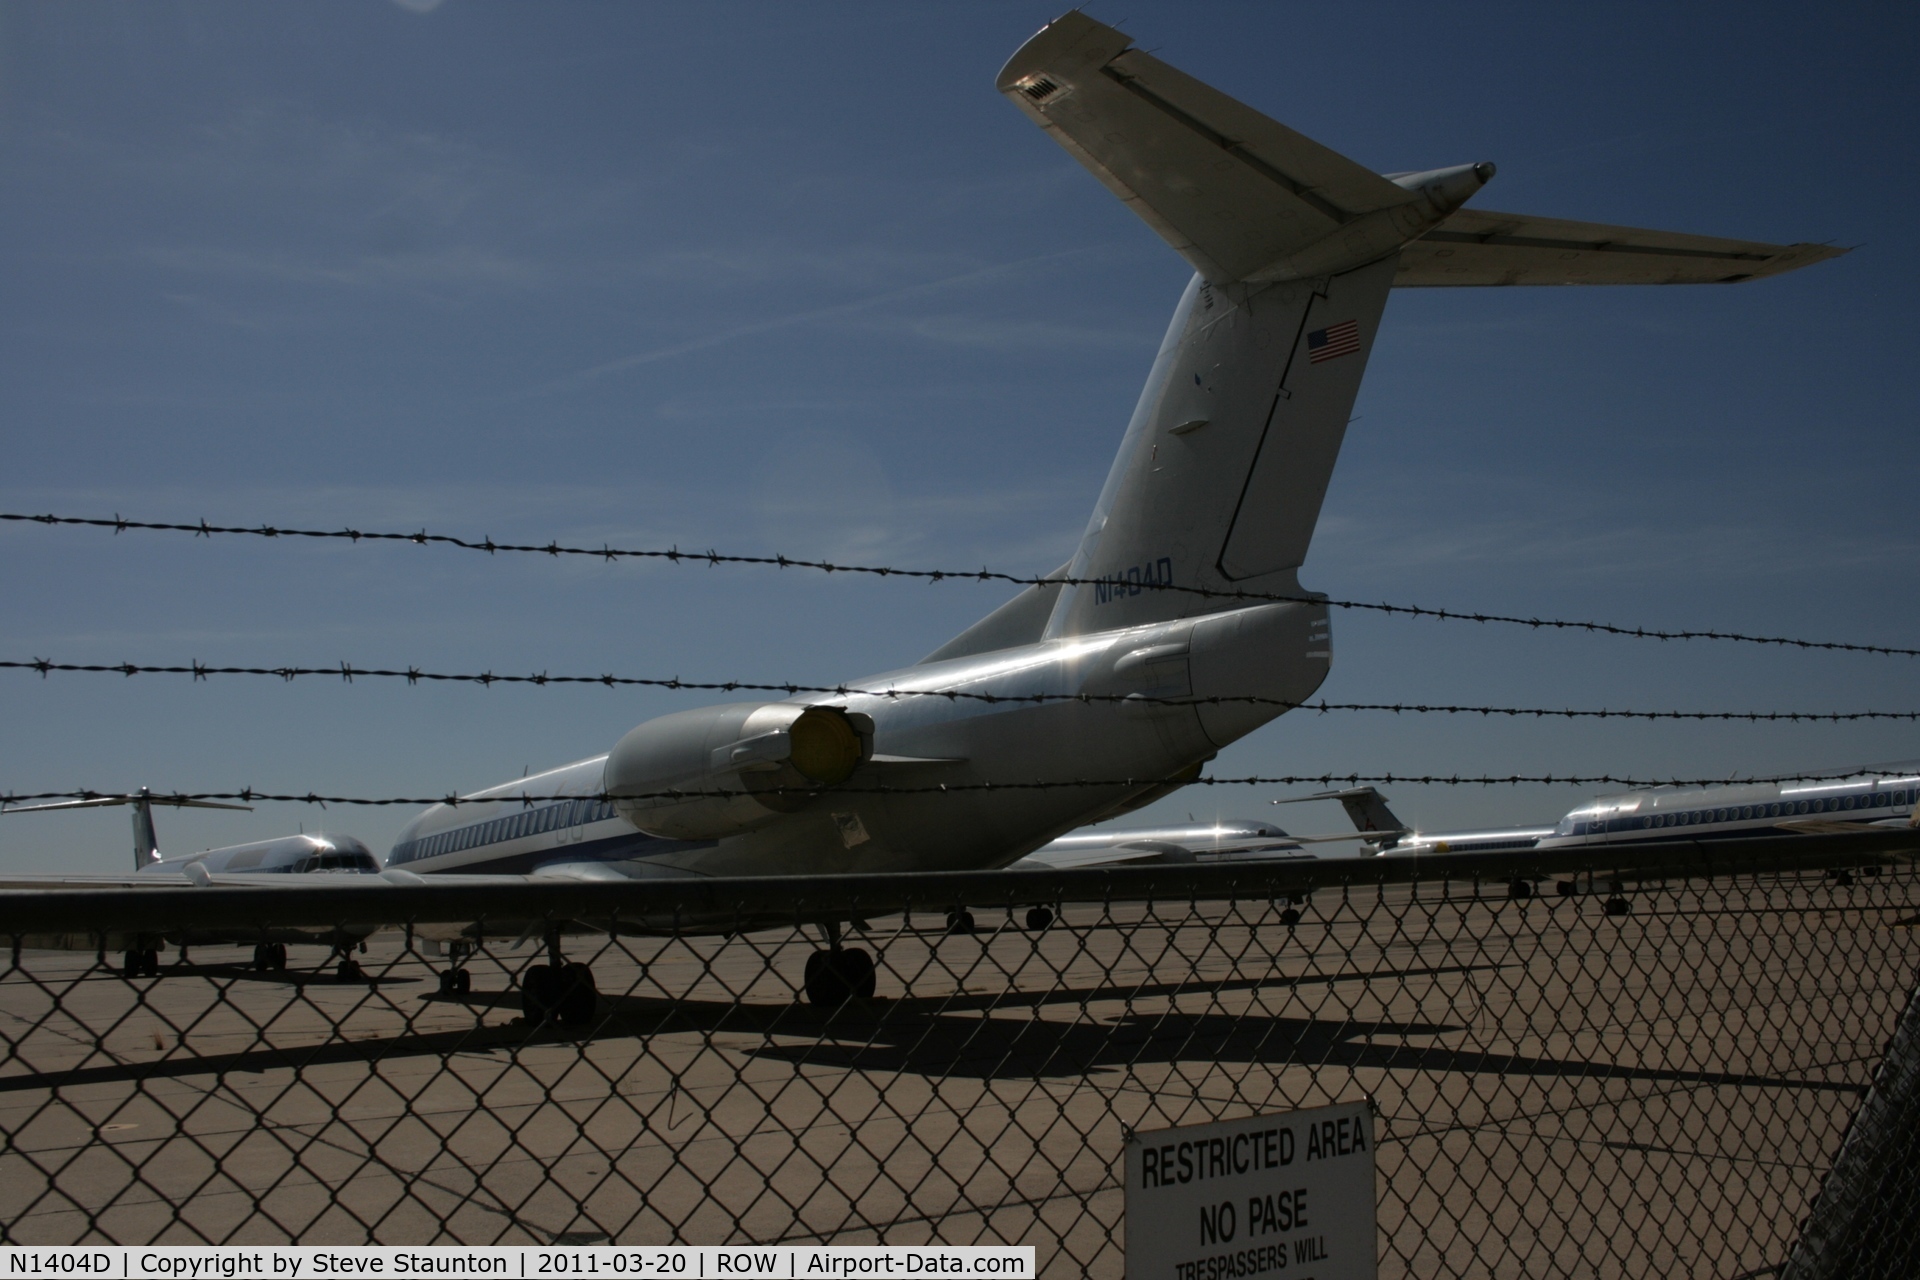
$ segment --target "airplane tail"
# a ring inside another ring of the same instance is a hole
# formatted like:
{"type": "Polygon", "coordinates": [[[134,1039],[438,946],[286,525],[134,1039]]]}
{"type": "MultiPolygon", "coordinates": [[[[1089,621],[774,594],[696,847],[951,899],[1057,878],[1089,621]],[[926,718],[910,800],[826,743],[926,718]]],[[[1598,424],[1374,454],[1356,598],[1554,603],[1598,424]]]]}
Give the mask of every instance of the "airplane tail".
{"type": "Polygon", "coordinates": [[[161,859],[149,796],[144,788],[132,801],[132,823],[134,839],[134,865],[136,872],[161,859]]]}
{"type": "Polygon", "coordinates": [[[1368,841],[1389,847],[1410,830],[1389,808],[1382,794],[1373,786],[1360,786],[1342,790],[1328,791],[1273,801],[1276,805],[1327,799],[1338,800],[1361,837],[1379,837],[1368,841]]]}
{"type": "Polygon", "coordinates": [[[127,805],[132,807],[132,824],[134,840],[134,867],[137,872],[161,860],[151,806],[156,802],[180,808],[187,807],[230,810],[251,811],[253,806],[192,799],[179,796],[155,796],[144,786],[137,793],[99,796],[83,799],[28,806],[0,807],[0,813],[8,814],[105,807],[127,805]]]}
{"type": "MultiPolygon", "coordinates": [[[[1770,244],[1475,210],[1462,207],[1495,175],[1489,162],[1387,176],[1373,172],[1132,46],[1130,36],[1074,11],[1048,25],[1020,48],[999,74],[996,87],[1190,262],[1197,273],[1173,320],[1067,578],[1091,581],[1058,589],[1040,639],[1219,612],[1242,602],[1168,587],[1292,596],[1391,286],[1726,283],[1774,275],[1844,253],[1833,246],[1770,244]]],[[[1016,612],[1022,620],[1038,608],[1038,592],[1016,612]]]]}
{"type": "Polygon", "coordinates": [[[1176,586],[1293,594],[1404,243],[1449,214],[1492,176],[1492,165],[1464,166],[1388,180],[1134,48],[1125,34],[1076,12],[1051,24],[1020,49],[999,75],[998,87],[1192,263],[1198,273],[1180,303],[1068,576],[1092,582],[1060,591],[1045,634],[1069,635],[1220,611],[1235,600],[1157,588],[1176,586]]]}

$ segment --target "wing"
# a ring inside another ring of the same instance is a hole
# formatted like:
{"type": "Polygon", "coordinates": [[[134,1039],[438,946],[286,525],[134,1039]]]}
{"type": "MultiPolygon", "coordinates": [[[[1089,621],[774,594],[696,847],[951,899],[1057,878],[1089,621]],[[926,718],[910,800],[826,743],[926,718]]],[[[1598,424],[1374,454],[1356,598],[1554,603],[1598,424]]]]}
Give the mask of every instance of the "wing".
{"type": "Polygon", "coordinates": [[[1394,283],[1398,287],[1522,285],[1731,283],[1781,273],[1844,254],[1847,249],[1807,243],[1781,245],[1463,208],[1403,249],[1394,283]]]}

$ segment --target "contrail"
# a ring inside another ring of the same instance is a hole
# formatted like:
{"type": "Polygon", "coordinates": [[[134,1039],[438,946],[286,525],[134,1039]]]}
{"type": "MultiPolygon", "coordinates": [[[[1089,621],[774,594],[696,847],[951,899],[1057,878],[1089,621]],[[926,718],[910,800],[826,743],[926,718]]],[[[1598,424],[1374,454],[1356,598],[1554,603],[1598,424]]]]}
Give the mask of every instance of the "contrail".
{"type": "Polygon", "coordinates": [[[844,303],[760,321],[619,358],[581,370],[549,384],[548,390],[570,389],[600,377],[721,345],[741,338],[849,313],[987,278],[1013,270],[1087,253],[1103,246],[1084,246],[1074,249],[1041,255],[986,267],[844,303]]]}

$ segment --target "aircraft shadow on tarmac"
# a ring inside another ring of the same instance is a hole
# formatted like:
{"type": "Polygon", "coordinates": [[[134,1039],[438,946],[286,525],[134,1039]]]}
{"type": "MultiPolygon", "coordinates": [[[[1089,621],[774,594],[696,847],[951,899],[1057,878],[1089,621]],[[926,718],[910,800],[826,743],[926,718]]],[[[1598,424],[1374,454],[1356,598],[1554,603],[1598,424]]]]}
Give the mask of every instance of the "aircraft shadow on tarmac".
{"type": "MultiPolygon", "coordinates": [[[[720,1048],[759,1060],[939,1078],[1007,1079],[1068,1078],[1157,1064],[1229,1062],[1443,1073],[1494,1074],[1860,1092],[1860,1085],[1754,1073],[1637,1067],[1587,1060],[1405,1043],[1408,1038],[1453,1035],[1468,1028],[1443,1022],[1276,1015],[1257,1010],[1127,1012],[1113,1020],[994,1017],[995,1011],[1209,996],[1237,990],[1319,985],[1329,974],[1271,976],[1202,984],[1157,984],[951,994],[854,1002],[835,1010],[786,1001],[748,1002],[602,995],[600,1016],[592,1027],[574,1029],[513,1023],[205,1055],[171,1052],[153,1062],[120,1062],[0,1076],[0,1092],[207,1075],[252,1074],[325,1065],[481,1053],[687,1033],[761,1036],[772,1042],[751,1048],[720,1048]]],[[[1389,981],[1498,970],[1491,964],[1423,967],[1334,975],[1341,983],[1389,981]]],[[[518,1008],[517,990],[417,996],[422,1004],[455,1003],[477,1008],[518,1008]]],[[[209,966],[203,975],[321,985],[326,975],[262,974],[236,966],[230,974],[209,966]]]]}

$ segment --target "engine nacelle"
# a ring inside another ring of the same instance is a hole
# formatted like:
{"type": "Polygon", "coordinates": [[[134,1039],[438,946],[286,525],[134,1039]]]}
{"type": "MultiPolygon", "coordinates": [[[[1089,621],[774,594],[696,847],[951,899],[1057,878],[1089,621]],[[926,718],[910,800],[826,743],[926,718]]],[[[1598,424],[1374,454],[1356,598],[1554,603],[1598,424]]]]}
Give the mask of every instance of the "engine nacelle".
{"type": "Polygon", "coordinates": [[[808,805],[820,789],[845,781],[872,752],[873,724],[870,717],[835,707],[778,703],[728,704],[669,714],[644,723],[626,734],[608,755],[604,785],[617,810],[643,832],[672,839],[710,839],[751,830],[808,805]]]}

